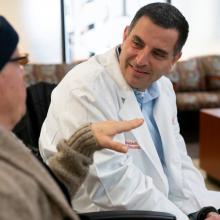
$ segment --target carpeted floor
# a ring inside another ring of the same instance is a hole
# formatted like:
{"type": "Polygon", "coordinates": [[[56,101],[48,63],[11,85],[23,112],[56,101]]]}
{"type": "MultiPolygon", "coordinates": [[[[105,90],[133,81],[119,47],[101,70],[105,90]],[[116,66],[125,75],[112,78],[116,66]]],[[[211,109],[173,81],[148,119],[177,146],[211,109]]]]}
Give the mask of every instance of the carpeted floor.
{"type": "Polygon", "coordinates": [[[206,184],[207,188],[211,190],[215,190],[220,191],[220,183],[216,183],[216,181],[214,181],[209,178],[208,179],[204,170],[200,169],[199,164],[199,146],[198,142],[193,142],[195,143],[188,143],[186,144],[187,148],[187,151],[189,155],[190,155],[193,160],[193,162],[198,169],[200,170],[205,179],[206,184]]]}
{"type": "Polygon", "coordinates": [[[189,155],[193,158],[198,159],[199,157],[199,146],[198,142],[193,142],[191,143],[186,143],[187,151],[189,155]]]}
{"type": "Polygon", "coordinates": [[[206,173],[201,169],[199,167],[199,163],[199,159],[193,159],[193,162],[197,168],[199,168],[199,169],[204,177],[205,178],[205,182],[208,189],[213,190],[220,191],[220,185],[219,183],[215,183],[217,182],[212,180],[211,179],[206,177],[206,173]]]}

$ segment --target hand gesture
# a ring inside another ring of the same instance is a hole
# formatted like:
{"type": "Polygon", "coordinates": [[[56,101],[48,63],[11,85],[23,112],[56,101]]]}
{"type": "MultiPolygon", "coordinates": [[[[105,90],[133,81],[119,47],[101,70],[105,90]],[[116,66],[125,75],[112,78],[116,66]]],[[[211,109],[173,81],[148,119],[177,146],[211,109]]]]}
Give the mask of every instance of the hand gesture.
{"type": "Polygon", "coordinates": [[[105,148],[111,149],[119,152],[126,153],[128,149],[126,145],[115,141],[113,141],[113,137],[117,134],[129,131],[142,125],[144,121],[143,119],[132,119],[134,120],[124,121],[108,121],[96,122],[91,124],[91,128],[96,139],[98,144],[102,147],[105,148]]]}

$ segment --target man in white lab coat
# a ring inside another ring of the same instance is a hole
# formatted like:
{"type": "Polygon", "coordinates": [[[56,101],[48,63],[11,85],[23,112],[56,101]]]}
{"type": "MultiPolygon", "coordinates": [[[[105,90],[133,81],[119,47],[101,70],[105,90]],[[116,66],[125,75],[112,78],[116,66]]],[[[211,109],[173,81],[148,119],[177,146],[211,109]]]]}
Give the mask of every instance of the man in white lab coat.
{"type": "Polygon", "coordinates": [[[199,172],[193,165],[191,160],[186,151],[186,147],[183,139],[179,132],[179,125],[177,120],[176,97],[171,82],[164,75],[168,72],[181,56],[181,51],[188,35],[188,24],[183,15],[172,5],[165,3],[153,3],[143,7],[138,11],[130,25],[125,28],[122,44],[101,55],[95,56],[73,68],[65,77],[53,92],[50,106],[47,117],[43,125],[39,143],[42,157],[47,160],[50,155],[56,152],[56,146],[60,139],[69,138],[76,128],[87,122],[99,121],[108,119],[117,120],[126,120],[143,117],[146,122],[140,127],[128,133],[117,135],[115,139],[126,144],[129,149],[128,153],[124,154],[109,150],[103,150],[94,154],[94,165],[90,166],[90,171],[85,182],[78,192],[73,202],[75,209],[80,212],[85,212],[102,210],[129,209],[150,210],[170,212],[177,216],[181,220],[189,219],[189,215],[196,212],[203,215],[203,219],[220,219],[216,209],[220,207],[220,193],[207,191],[203,178],[199,172]]]}

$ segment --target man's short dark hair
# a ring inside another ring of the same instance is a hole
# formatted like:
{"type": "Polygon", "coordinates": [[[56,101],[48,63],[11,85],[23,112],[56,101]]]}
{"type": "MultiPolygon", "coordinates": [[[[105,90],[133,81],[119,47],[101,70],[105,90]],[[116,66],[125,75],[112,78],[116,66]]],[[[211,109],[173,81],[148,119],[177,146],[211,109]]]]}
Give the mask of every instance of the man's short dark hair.
{"type": "Polygon", "coordinates": [[[131,31],[134,27],[139,19],[144,16],[149,17],[153,23],[164,28],[170,29],[175,29],[178,31],[179,35],[174,51],[176,53],[181,51],[187,39],[189,30],[189,26],[188,23],[185,18],[179,10],[175,7],[168,3],[152,3],[147,5],[146,5],[139,9],[131,22],[129,30],[131,31]]]}

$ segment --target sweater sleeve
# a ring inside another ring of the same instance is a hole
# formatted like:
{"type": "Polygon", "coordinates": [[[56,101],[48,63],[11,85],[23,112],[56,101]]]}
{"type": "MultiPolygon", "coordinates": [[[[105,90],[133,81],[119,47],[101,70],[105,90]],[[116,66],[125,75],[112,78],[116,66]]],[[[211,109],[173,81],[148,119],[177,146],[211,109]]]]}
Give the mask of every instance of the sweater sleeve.
{"type": "Polygon", "coordinates": [[[102,148],[98,144],[93,134],[89,123],[80,128],[67,140],[63,140],[58,144],[57,149],[57,153],[49,159],[49,167],[61,182],[65,185],[69,192],[71,197],[73,197],[81,184],[84,180],[88,172],[89,166],[93,161],[93,155],[96,150],[100,150],[102,148]]]}

